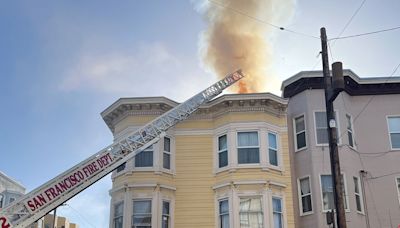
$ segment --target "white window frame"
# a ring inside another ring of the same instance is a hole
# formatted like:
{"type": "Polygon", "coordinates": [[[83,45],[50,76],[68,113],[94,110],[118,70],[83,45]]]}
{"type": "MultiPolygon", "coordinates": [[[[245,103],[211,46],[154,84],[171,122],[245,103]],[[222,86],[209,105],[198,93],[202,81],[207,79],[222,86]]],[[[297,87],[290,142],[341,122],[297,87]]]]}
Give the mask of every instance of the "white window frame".
{"type": "Polygon", "coordinates": [[[279,212],[280,214],[282,225],[282,227],[280,228],[284,228],[286,227],[285,210],[285,202],[282,196],[272,195],[271,200],[271,219],[272,225],[271,227],[275,228],[274,225],[275,223],[274,218],[274,214],[275,212],[273,206],[273,199],[279,199],[281,204],[281,212],[279,212]]]}
{"type": "Polygon", "coordinates": [[[386,115],[387,122],[388,136],[390,144],[390,149],[393,150],[400,150],[400,146],[399,148],[393,148],[393,144],[391,138],[391,134],[394,133],[400,133],[400,132],[391,132],[390,129],[389,122],[389,118],[400,118],[400,115],[388,115],[387,117],[386,115]]]}
{"type": "Polygon", "coordinates": [[[154,208],[153,210],[154,205],[153,198],[135,198],[131,200],[132,204],[131,205],[132,208],[131,221],[130,227],[134,226],[133,225],[134,219],[133,221],[134,214],[133,209],[135,201],[137,202],[138,201],[150,201],[151,208],[150,212],[151,218],[151,227],[153,227],[154,223],[154,212],[153,214],[154,208]]]}
{"type": "Polygon", "coordinates": [[[270,166],[275,167],[281,167],[282,165],[282,155],[280,145],[280,138],[279,133],[271,131],[267,131],[266,138],[267,136],[267,145],[268,143],[267,150],[267,155],[268,161],[267,161],[270,166]],[[277,161],[277,165],[271,164],[269,154],[269,150],[271,149],[276,151],[277,161]],[[276,148],[272,148],[270,145],[269,138],[269,134],[271,134],[275,135],[276,139],[276,148]]]}
{"type": "Polygon", "coordinates": [[[312,192],[311,176],[309,175],[305,176],[304,176],[297,179],[298,193],[299,207],[300,216],[304,216],[309,215],[314,213],[314,210],[312,192]],[[303,197],[307,196],[310,195],[311,203],[311,211],[305,212],[303,212],[302,196],[303,197]],[[307,177],[309,181],[310,193],[303,195],[301,193],[301,180],[306,179],[307,177]]]}
{"type": "MultiPolygon", "coordinates": [[[[170,171],[172,170],[172,138],[168,136],[164,136],[162,142],[163,142],[162,147],[162,156],[160,157],[160,161],[162,169],[170,171]],[[170,155],[169,156],[169,169],[164,167],[164,154],[170,155]],[[166,151],[165,148],[165,140],[166,138],[169,139],[169,150],[171,151],[166,151]]],[[[154,162],[154,153],[153,155],[153,164],[154,162]]],[[[153,165],[154,167],[154,164],[153,165]]]]}
{"type": "MultiPolygon", "coordinates": [[[[317,134],[316,116],[316,113],[319,112],[325,112],[326,114],[326,110],[315,110],[313,111],[314,125],[314,131],[315,141],[315,145],[319,147],[329,146],[329,142],[327,143],[318,143],[317,134]]],[[[340,125],[339,112],[336,110],[334,111],[335,115],[336,124],[337,136],[337,144],[341,144],[340,129],[340,125]]],[[[327,123],[327,131],[329,131],[329,123],[327,123]]],[[[328,134],[328,142],[329,140],[329,132],[328,134]]]]}
{"type": "MultiPolygon", "coordinates": [[[[356,178],[357,182],[357,186],[359,191],[358,193],[354,191],[356,204],[356,211],[359,213],[364,214],[364,208],[363,195],[363,191],[361,187],[361,185],[360,178],[356,176],[353,176],[353,182],[354,182],[356,178]],[[357,203],[356,198],[359,197],[360,201],[361,210],[359,211],[357,207],[357,203]]],[[[356,184],[355,182],[354,184],[356,184]]]]}
{"type": "Polygon", "coordinates": [[[252,130],[248,129],[250,130],[241,130],[236,132],[236,150],[237,162],[238,166],[257,166],[261,165],[261,152],[260,147],[261,149],[260,142],[260,130],[256,129],[257,130],[252,130]],[[258,162],[256,163],[239,163],[239,149],[242,148],[258,148],[259,154],[258,162]],[[257,134],[258,140],[258,144],[257,146],[253,146],[239,147],[238,143],[239,141],[238,139],[239,133],[249,133],[252,132],[256,132],[257,134]]]}
{"type": "Polygon", "coordinates": [[[161,202],[161,213],[160,211],[161,217],[161,222],[160,227],[162,227],[164,214],[163,211],[164,206],[163,208],[163,206],[164,202],[168,202],[169,204],[169,214],[167,215],[168,219],[168,228],[172,228],[172,223],[171,219],[172,215],[171,217],[172,211],[172,205],[171,200],[166,199],[162,199],[161,202]]]}
{"type": "Polygon", "coordinates": [[[400,188],[399,184],[400,186],[400,181],[398,181],[398,178],[400,180],[400,176],[396,176],[395,178],[395,182],[398,195],[399,206],[400,204],[400,189],[399,186],[400,188]]]}
{"type": "MultiPolygon", "coordinates": [[[[232,227],[231,220],[232,220],[231,217],[231,201],[229,197],[224,197],[217,200],[217,205],[218,211],[217,209],[218,220],[217,218],[218,222],[217,224],[218,226],[216,227],[220,228],[221,226],[221,216],[222,214],[221,215],[220,208],[220,202],[225,201],[229,202],[228,203],[228,212],[227,214],[228,214],[229,222],[229,227],[232,227]]],[[[226,215],[226,213],[224,214],[223,215],[226,215]]]]}
{"type": "MultiPolygon", "coordinates": [[[[343,176],[344,192],[345,190],[344,194],[345,206],[347,205],[347,208],[345,207],[345,211],[348,212],[350,212],[350,207],[349,203],[348,194],[347,184],[346,177],[345,173],[340,174],[343,176]]],[[[322,209],[322,213],[323,211],[324,213],[329,211],[331,210],[328,210],[324,209],[323,198],[322,184],[321,177],[326,175],[330,175],[332,179],[333,178],[332,176],[329,172],[329,174],[322,173],[320,174],[319,175],[320,193],[322,209]]],[[[332,180],[332,188],[333,186],[333,179],[332,180]]]]}
{"type": "Polygon", "coordinates": [[[216,156],[217,163],[216,165],[217,169],[225,169],[229,167],[230,165],[229,158],[230,160],[229,149],[229,140],[228,133],[226,132],[218,135],[217,136],[216,141],[218,142],[216,143],[217,149],[217,158],[216,156]],[[226,151],[224,150],[219,150],[219,138],[223,136],[227,137],[226,138],[227,143],[226,147],[227,159],[227,165],[222,167],[219,167],[219,155],[220,153],[226,151]]]}
{"type": "Polygon", "coordinates": [[[294,144],[295,152],[301,151],[307,149],[307,144],[308,146],[307,139],[307,132],[306,117],[305,113],[301,113],[303,114],[298,115],[293,118],[293,122],[294,144]],[[301,148],[298,148],[297,145],[297,135],[303,133],[304,131],[305,137],[305,146],[301,148]],[[303,131],[297,132],[296,125],[296,119],[300,118],[298,117],[303,117],[304,123],[304,129],[303,131]]]}
{"type": "MultiPolygon", "coordinates": [[[[152,145],[148,147],[152,147],[153,158],[152,165],[153,166],[136,166],[136,154],[134,157],[132,160],[133,160],[133,169],[134,171],[138,171],[145,170],[143,171],[153,170],[155,169],[155,165],[157,157],[156,156],[159,145],[160,147],[159,143],[155,143],[152,145]]],[[[145,149],[140,152],[140,153],[146,151],[150,151],[146,149],[148,148],[145,149]]]]}
{"type": "Polygon", "coordinates": [[[115,220],[117,217],[115,215],[116,211],[115,210],[117,205],[122,204],[122,214],[121,216],[117,216],[119,217],[117,218],[122,217],[122,227],[124,227],[124,213],[125,207],[124,209],[125,204],[124,206],[125,202],[123,201],[119,201],[113,204],[113,208],[112,208],[113,210],[112,225],[113,228],[115,228],[115,220]]]}
{"type": "Polygon", "coordinates": [[[345,116],[346,120],[346,126],[347,138],[349,138],[349,132],[351,133],[352,137],[352,139],[353,145],[350,145],[348,141],[349,148],[350,147],[354,149],[356,149],[355,135],[354,130],[354,126],[353,119],[352,115],[351,115],[347,113],[346,114],[345,116]],[[351,125],[351,130],[348,129],[348,123],[352,124],[351,125]]]}
{"type": "Polygon", "coordinates": [[[265,204],[265,195],[261,194],[240,194],[240,193],[236,196],[238,197],[237,202],[238,206],[237,211],[238,223],[238,227],[240,227],[240,199],[243,198],[259,198],[261,201],[261,210],[263,221],[262,219],[263,224],[263,228],[265,228],[267,225],[266,221],[265,204]]]}

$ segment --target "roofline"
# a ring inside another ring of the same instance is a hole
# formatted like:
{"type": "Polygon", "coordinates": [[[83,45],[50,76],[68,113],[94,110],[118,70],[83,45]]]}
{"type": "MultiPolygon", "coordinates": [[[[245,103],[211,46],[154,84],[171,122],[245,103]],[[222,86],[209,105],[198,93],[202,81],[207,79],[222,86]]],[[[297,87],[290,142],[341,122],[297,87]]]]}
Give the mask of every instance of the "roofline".
{"type": "Polygon", "coordinates": [[[26,190],[25,186],[22,185],[22,184],[15,180],[10,177],[4,173],[5,172],[0,171],[0,175],[4,177],[10,181],[11,182],[15,184],[16,185],[17,185],[25,190],[26,190]]]}
{"type": "Polygon", "coordinates": [[[103,118],[109,114],[121,105],[126,104],[133,104],[131,103],[140,104],[158,103],[162,102],[173,107],[179,104],[179,103],[163,96],[157,96],[153,97],[138,97],[124,98],[120,98],[111,105],[101,112],[101,115],[103,118]]]}
{"type": "MultiPolygon", "coordinates": [[[[400,77],[396,76],[396,77],[389,76],[391,77],[368,77],[362,78],[360,77],[350,69],[344,69],[343,71],[343,75],[351,77],[353,80],[360,84],[368,84],[389,83],[400,83],[400,77]]],[[[321,71],[302,71],[298,73],[287,79],[283,81],[281,87],[281,91],[283,91],[285,87],[303,78],[308,78],[323,77],[323,72],[321,71]]]]}

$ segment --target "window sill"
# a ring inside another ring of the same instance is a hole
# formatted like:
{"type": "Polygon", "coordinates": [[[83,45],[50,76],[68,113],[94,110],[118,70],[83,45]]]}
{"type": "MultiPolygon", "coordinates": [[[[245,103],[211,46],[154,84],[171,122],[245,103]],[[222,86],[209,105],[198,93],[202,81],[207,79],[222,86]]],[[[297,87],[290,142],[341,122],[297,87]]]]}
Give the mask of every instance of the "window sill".
{"type": "Polygon", "coordinates": [[[365,213],[360,211],[357,211],[357,214],[364,216],[365,216],[365,213]]]}
{"type": "Polygon", "coordinates": [[[295,148],[295,152],[297,153],[298,152],[304,151],[308,148],[306,147],[301,148],[296,150],[295,148]]]}
{"type": "Polygon", "coordinates": [[[282,166],[278,166],[270,165],[266,167],[270,170],[277,171],[282,173],[284,170],[282,166]]]}
{"type": "Polygon", "coordinates": [[[302,216],[306,216],[314,214],[314,212],[312,211],[308,212],[302,213],[300,214],[301,218],[302,216]]]}

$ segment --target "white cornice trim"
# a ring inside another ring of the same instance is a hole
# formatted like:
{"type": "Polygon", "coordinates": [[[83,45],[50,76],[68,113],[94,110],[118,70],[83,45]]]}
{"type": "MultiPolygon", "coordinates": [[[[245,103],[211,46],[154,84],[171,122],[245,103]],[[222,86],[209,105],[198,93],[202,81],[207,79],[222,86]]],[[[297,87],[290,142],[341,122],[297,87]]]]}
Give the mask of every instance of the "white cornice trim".
{"type": "Polygon", "coordinates": [[[285,188],[288,186],[285,184],[280,182],[272,181],[267,182],[269,183],[269,185],[277,186],[278,187],[285,188]]]}
{"type": "Polygon", "coordinates": [[[258,184],[263,185],[269,183],[265,180],[247,180],[245,181],[234,181],[233,184],[236,185],[253,185],[258,184]]]}
{"type": "Polygon", "coordinates": [[[5,179],[14,184],[23,189],[24,192],[26,190],[24,186],[20,183],[15,180],[14,180],[10,177],[6,175],[6,174],[1,171],[0,172],[0,176],[1,176],[5,179]]]}

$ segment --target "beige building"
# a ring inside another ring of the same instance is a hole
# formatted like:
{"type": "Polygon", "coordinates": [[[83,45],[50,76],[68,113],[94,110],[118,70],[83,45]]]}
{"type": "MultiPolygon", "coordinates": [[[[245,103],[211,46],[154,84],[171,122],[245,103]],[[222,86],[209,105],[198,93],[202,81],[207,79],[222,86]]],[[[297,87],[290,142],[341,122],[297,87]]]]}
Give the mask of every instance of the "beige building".
{"type": "MultiPolygon", "coordinates": [[[[48,214],[39,220],[34,224],[29,227],[31,228],[53,228],[53,222],[54,217],[52,214],[48,214]]],[[[79,228],[79,225],[78,225],[74,223],[70,223],[67,218],[59,216],[56,216],[55,222],[55,226],[54,228],[79,228]]]]}
{"type": "MultiPolygon", "coordinates": [[[[339,135],[339,152],[344,188],[344,199],[347,227],[386,228],[400,226],[400,93],[400,77],[376,78],[361,78],[350,70],[344,70],[345,90],[335,99],[334,106],[339,135]]],[[[289,138],[294,195],[296,225],[300,228],[326,228],[326,212],[333,208],[333,192],[330,164],[322,71],[310,71],[299,73],[283,82],[282,87],[284,97],[289,99],[289,104],[287,109],[289,138]]]]}
{"type": "MultiPolygon", "coordinates": [[[[110,228],[128,227],[179,228],[217,228],[261,227],[265,228],[294,228],[294,221],[290,166],[287,141],[286,111],[287,100],[268,93],[246,94],[223,95],[204,105],[187,120],[175,126],[157,143],[141,152],[132,160],[118,168],[112,175],[113,186],[110,192],[110,228]]],[[[102,116],[112,132],[116,141],[120,139],[151,120],[178,105],[175,101],[162,97],[142,98],[121,98],[102,112],[102,116]]]]}

